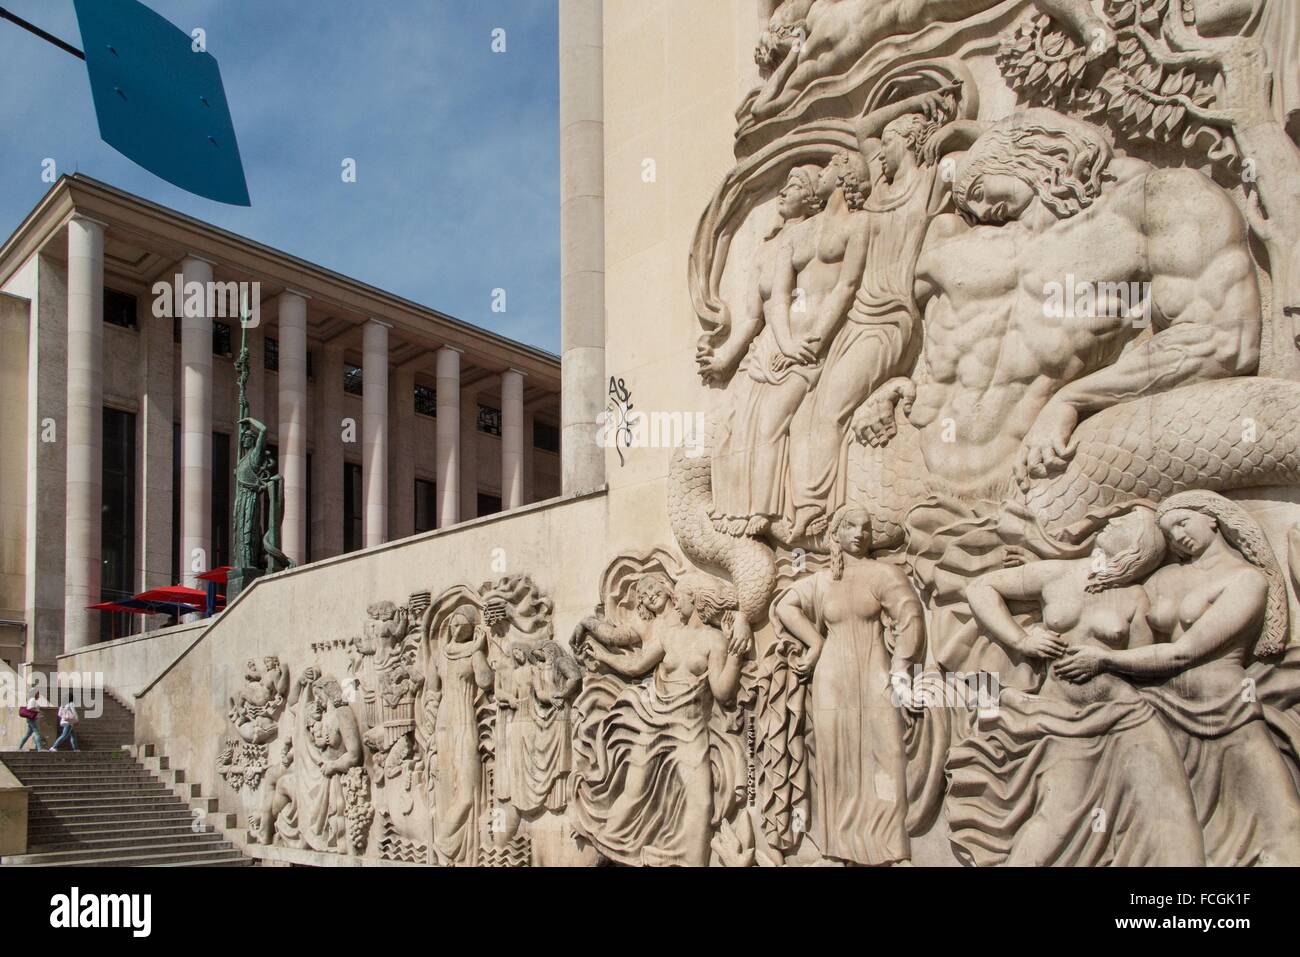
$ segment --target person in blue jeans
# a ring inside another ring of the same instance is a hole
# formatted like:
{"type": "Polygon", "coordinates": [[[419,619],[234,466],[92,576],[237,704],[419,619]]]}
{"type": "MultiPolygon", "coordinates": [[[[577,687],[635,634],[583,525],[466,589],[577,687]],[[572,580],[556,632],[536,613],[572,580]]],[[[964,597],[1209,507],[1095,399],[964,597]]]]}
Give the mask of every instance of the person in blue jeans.
{"type": "Polygon", "coordinates": [[[65,703],[59,708],[58,717],[61,728],[61,733],[49,751],[55,751],[66,740],[70,740],[73,752],[79,750],[75,734],[75,726],[78,720],[78,716],[70,693],[65,703]]]}
{"type": "Polygon", "coordinates": [[[38,724],[39,720],[40,700],[39,695],[33,687],[32,693],[27,703],[26,707],[34,716],[26,718],[26,731],[19,745],[19,751],[23,749],[29,738],[35,737],[35,750],[39,751],[44,747],[38,724]]]}

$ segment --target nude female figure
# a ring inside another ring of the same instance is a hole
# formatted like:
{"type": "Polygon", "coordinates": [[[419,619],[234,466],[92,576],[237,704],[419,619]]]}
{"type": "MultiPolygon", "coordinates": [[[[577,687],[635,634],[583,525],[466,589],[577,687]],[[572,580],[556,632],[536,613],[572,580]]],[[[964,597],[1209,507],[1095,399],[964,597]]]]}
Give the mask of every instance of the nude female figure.
{"type": "Polygon", "coordinates": [[[973,735],[950,752],[948,770],[952,784],[946,805],[954,846],[963,862],[979,864],[1098,866],[1102,865],[1201,866],[1206,861],[1201,831],[1181,757],[1155,710],[1128,681],[1115,676],[1077,685],[1052,672],[1049,663],[1073,648],[1119,649],[1150,646],[1153,637],[1145,619],[1150,605],[1141,581],[1161,564],[1166,550],[1153,508],[1141,506],[1110,521],[1098,534],[1091,555],[1076,559],[1040,561],[987,573],[970,584],[965,596],[981,628],[1012,655],[1047,668],[1036,694],[1003,689],[996,710],[982,716],[973,735]],[[1039,605],[1042,622],[1025,628],[1011,612],[1011,603],[1039,605]]]}
{"type": "Polygon", "coordinates": [[[1260,527],[1241,506],[1213,492],[1189,491],[1166,498],[1157,512],[1161,528],[1178,562],[1157,571],[1145,584],[1151,606],[1146,619],[1161,641],[1131,649],[1078,646],[1061,657],[1053,667],[1059,678],[1085,686],[1099,676],[1127,675],[1144,682],[1143,694],[1160,713],[1183,757],[1205,835],[1207,861],[1214,866],[1300,865],[1300,795],[1286,761],[1271,736],[1256,697],[1248,693],[1247,661],[1279,652],[1288,638],[1287,600],[1280,570],[1260,527]]]}

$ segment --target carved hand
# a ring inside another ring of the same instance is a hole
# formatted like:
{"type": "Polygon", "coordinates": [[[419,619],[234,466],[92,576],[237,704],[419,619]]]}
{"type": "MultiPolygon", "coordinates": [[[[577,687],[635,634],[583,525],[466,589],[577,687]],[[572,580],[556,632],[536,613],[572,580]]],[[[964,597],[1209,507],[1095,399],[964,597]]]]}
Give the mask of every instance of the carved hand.
{"type": "Polygon", "coordinates": [[[1044,660],[1050,660],[1058,658],[1066,652],[1068,647],[1059,637],[1040,625],[1033,625],[1027,631],[1020,649],[1027,657],[1044,660]]]}
{"type": "Polygon", "coordinates": [[[890,672],[890,687],[892,700],[896,706],[916,713],[922,709],[914,692],[912,681],[906,673],[900,672],[890,672]]]}
{"type": "Polygon", "coordinates": [[[811,332],[799,335],[792,344],[790,358],[804,365],[814,365],[818,362],[822,341],[822,335],[811,332]]]}
{"type": "Polygon", "coordinates": [[[876,447],[883,447],[897,435],[896,409],[900,404],[905,415],[910,414],[916,395],[916,385],[911,379],[897,378],[885,383],[863,403],[854,414],[851,423],[852,432],[861,444],[876,447]]]}
{"type": "Polygon", "coordinates": [[[707,337],[702,337],[697,348],[696,361],[699,373],[705,385],[717,385],[722,383],[730,372],[735,360],[725,345],[719,351],[707,337]]]}
{"type": "Polygon", "coordinates": [[[1063,471],[1077,449],[1070,439],[1078,423],[1078,412],[1067,403],[1051,401],[1042,409],[1020,448],[1015,469],[1017,480],[1022,490],[1027,490],[1033,479],[1042,479],[1063,471]]]}
{"type": "Polygon", "coordinates": [[[804,681],[810,680],[821,654],[821,647],[817,648],[810,648],[794,660],[792,666],[797,675],[804,681]]]}
{"type": "Polygon", "coordinates": [[[1094,646],[1077,646],[1067,651],[1054,665],[1053,669],[1057,676],[1073,683],[1082,683],[1088,681],[1104,670],[1105,654],[1103,650],[1094,646]]]}

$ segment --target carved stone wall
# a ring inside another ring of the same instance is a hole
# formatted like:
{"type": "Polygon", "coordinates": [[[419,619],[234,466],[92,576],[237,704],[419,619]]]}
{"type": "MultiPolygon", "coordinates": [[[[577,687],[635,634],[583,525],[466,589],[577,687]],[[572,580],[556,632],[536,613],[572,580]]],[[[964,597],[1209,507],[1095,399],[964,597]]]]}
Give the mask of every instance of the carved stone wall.
{"type": "Polygon", "coordinates": [[[225,727],[184,732],[201,773],[220,774],[258,843],[380,860],[457,866],[642,865],[646,866],[1300,864],[1300,660],[1295,641],[1300,543],[1300,356],[1295,325],[1300,215],[1295,5],[1279,0],[789,0],[779,3],[669,1],[606,12],[607,338],[614,424],[608,495],[371,557],[262,582],[212,630],[240,627],[239,658],[206,642],[142,700],[141,724],[161,736],[174,727],[185,678],[210,661],[225,727]],[[636,414],[702,422],[699,430],[637,432],[636,414]],[[476,575],[495,546],[511,549],[510,573],[476,575]],[[270,596],[289,592],[323,602],[282,613],[270,596]],[[250,643],[255,611],[274,626],[250,643]]]}

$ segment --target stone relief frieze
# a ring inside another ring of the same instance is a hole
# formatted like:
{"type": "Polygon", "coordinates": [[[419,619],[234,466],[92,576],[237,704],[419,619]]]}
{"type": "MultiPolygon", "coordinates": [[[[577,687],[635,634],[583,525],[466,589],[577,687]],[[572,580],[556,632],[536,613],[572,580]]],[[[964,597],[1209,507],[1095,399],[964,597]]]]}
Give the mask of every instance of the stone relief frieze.
{"type": "Polygon", "coordinates": [[[376,597],[356,637],[321,637],[292,688],[278,662],[249,667],[219,764],[260,842],[443,866],[1251,865],[1300,863],[1300,654],[1293,639],[1300,543],[1300,390],[1295,249],[1300,248],[1299,35],[1294,4],[1268,0],[783,0],[756,46],[762,81],[737,111],[736,161],[703,213],[685,266],[699,337],[679,345],[710,401],[707,437],[668,463],[665,504],[672,541],[612,558],[568,641],[556,641],[553,601],[530,575],[429,589],[398,603],[376,597]]]}

